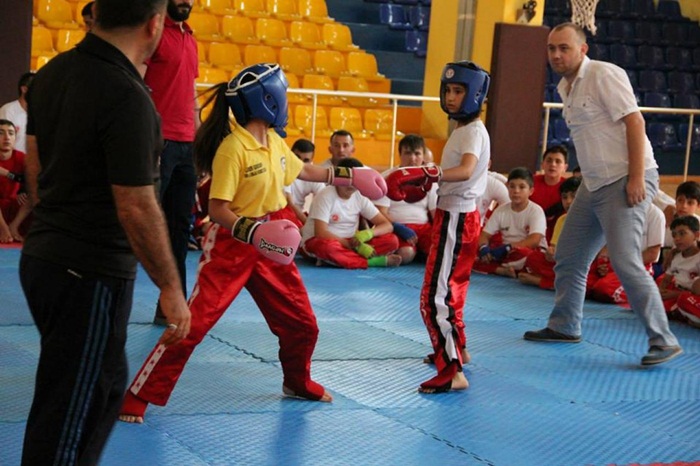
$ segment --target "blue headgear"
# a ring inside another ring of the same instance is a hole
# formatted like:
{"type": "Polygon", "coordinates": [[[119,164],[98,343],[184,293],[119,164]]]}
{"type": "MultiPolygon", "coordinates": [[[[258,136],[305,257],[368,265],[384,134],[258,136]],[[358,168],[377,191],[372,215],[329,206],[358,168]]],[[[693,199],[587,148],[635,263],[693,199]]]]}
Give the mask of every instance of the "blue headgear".
{"type": "Polygon", "coordinates": [[[475,63],[468,61],[459,61],[461,62],[448,63],[443,70],[441,78],[440,95],[440,102],[442,110],[454,119],[469,119],[478,115],[489,88],[490,78],[489,74],[475,63]],[[466,86],[466,93],[461,107],[457,113],[450,113],[445,106],[445,97],[446,85],[449,83],[457,83],[466,86]]]}
{"type": "Polygon", "coordinates": [[[245,68],[234,78],[230,82],[226,91],[227,102],[233,113],[238,124],[245,125],[250,119],[257,118],[267,122],[281,137],[287,137],[284,128],[287,124],[288,116],[287,94],[288,82],[279,65],[263,63],[245,68]]]}

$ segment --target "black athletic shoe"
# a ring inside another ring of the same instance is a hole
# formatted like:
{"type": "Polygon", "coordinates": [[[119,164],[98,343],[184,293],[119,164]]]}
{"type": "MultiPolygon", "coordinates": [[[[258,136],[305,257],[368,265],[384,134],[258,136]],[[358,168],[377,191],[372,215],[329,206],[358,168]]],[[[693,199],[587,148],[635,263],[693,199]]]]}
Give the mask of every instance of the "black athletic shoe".
{"type": "Polygon", "coordinates": [[[684,352],[680,346],[651,346],[647,354],[641,359],[641,365],[646,366],[660,364],[668,361],[678,356],[684,352]]]}
{"type": "Polygon", "coordinates": [[[555,331],[549,328],[545,328],[537,331],[526,331],[523,337],[526,340],[542,342],[552,342],[575,343],[579,343],[582,337],[563,334],[555,331]]]}

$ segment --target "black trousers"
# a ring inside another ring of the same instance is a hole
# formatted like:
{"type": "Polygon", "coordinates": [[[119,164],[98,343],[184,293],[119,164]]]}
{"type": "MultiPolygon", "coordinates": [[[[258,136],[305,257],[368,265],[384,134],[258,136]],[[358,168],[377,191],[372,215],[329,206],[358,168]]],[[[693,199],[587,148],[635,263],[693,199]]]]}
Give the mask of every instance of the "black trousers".
{"type": "Polygon", "coordinates": [[[26,427],[21,465],[94,465],[98,463],[102,451],[117,418],[126,386],[128,371],[125,353],[126,331],[132,304],[134,280],[92,275],[22,254],[20,262],[20,280],[32,315],[41,337],[41,347],[33,400],[26,427]]]}
{"type": "Polygon", "coordinates": [[[194,165],[193,152],[193,143],[165,140],[160,160],[160,196],[161,204],[168,227],[171,244],[181,281],[183,292],[187,295],[186,276],[186,261],[188,250],[188,244],[193,218],[193,210],[197,185],[197,177],[194,165]]]}

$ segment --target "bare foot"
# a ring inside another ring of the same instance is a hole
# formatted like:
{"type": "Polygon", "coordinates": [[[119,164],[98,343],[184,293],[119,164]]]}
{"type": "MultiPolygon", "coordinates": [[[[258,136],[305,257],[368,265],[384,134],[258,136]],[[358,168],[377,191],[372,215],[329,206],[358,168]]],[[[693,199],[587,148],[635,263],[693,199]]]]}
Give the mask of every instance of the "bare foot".
{"type": "Polygon", "coordinates": [[[496,268],[495,274],[508,277],[511,278],[517,278],[517,275],[513,267],[504,267],[500,266],[496,268]]]}
{"type": "Polygon", "coordinates": [[[10,224],[9,229],[14,241],[19,242],[23,242],[23,238],[21,234],[19,232],[18,225],[10,224]]]}
{"type": "Polygon", "coordinates": [[[535,275],[525,272],[521,272],[518,276],[519,281],[524,284],[527,285],[535,286],[539,286],[540,282],[541,282],[541,278],[535,275]]]}
{"type": "Polygon", "coordinates": [[[142,424],[144,421],[145,412],[148,406],[148,402],[138,397],[129,391],[126,391],[118,419],[123,422],[142,424]]]}
{"type": "Polygon", "coordinates": [[[123,415],[119,415],[118,419],[123,422],[130,423],[142,424],[144,422],[144,418],[141,416],[136,416],[132,415],[122,414],[123,415]]]}
{"type": "Polygon", "coordinates": [[[400,255],[396,254],[390,254],[386,256],[387,260],[386,266],[389,267],[394,267],[398,266],[402,263],[402,259],[400,255]]]}
{"type": "Polygon", "coordinates": [[[331,394],[324,389],[321,397],[319,398],[310,393],[305,395],[296,393],[289,388],[283,385],[282,389],[285,396],[298,399],[309,401],[332,402],[333,398],[331,394]]]}
{"type": "Polygon", "coordinates": [[[428,394],[445,393],[443,392],[465,390],[469,388],[469,383],[465,376],[463,372],[459,371],[453,377],[450,384],[437,388],[431,387],[425,387],[421,386],[417,389],[421,393],[428,394]]]}
{"type": "Polygon", "coordinates": [[[0,243],[9,243],[13,242],[14,239],[9,227],[5,226],[1,226],[0,229],[0,243]]]}

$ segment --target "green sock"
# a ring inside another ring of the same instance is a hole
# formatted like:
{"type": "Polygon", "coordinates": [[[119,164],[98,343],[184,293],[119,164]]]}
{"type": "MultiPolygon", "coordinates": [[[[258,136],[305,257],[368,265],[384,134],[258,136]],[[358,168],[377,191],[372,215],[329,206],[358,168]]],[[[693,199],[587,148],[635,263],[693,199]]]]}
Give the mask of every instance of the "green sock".
{"type": "Polygon", "coordinates": [[[374,256],[376,257],[369,258],[368,261],[368,267],[386,267],[387,263],[387,257],[385,256],[374,256]]]}

